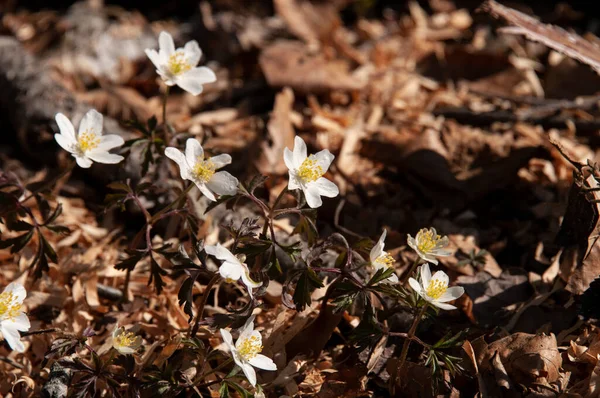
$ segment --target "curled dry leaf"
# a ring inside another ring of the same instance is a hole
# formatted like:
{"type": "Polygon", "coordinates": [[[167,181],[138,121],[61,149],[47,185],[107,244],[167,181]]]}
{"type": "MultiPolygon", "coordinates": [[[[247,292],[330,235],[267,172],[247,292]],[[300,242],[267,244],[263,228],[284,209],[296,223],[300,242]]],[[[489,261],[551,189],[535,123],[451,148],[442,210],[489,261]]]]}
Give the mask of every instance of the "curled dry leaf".
{"type": "MultiPolygon", "coordinates": [[[[533,383],[547,384],[556,381],[559,376],[559,371],[562,365],[562,358],[558,350],[556,338],[554,334],[547,335],[541,334],[536,335],[524,333],[515,333],[494,342],[488,345],[481,337],[473,342],[477,356],[480,372],[499,371],[503,368],[511,383],[520,383],[526,385],[533,383]],[[494,356],[498,356],[495,363],[494,356]]],[[[508,383],[508,380],[502,382],[508,383]]]]}

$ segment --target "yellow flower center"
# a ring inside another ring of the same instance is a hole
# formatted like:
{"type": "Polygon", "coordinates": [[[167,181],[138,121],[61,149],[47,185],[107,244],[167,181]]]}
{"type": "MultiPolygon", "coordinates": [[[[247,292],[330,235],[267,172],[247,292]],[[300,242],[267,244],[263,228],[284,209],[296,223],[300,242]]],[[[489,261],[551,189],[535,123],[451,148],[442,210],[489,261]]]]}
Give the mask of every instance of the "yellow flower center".
{"type": "Polygon", "coordinates": [[[439,299],[448,289],[448,283],[444,281],[437,279],[432,279],[426,289],[426,295],[435,300],[439,299]]]}
{"type": "Polygon", "coordinates": [[[168,62],[168,66],[169,70],[172,74],[176,76],[188,71],[193,67],[186,60],[184,52],[180,51],[177,51],[170,56],[168,62]]]}
{"type": "Polygon", "coordinates": [[[429,253],[432,249],[436,248],[442,239],[443,238],[432,230],[423,229],[419,231],[416,239],[417,241],[417,246],[419,250],[423,253],[429,253]]]}
{"type": "Polygon", "coordinates": [[[115,338],[115,346],[122,347],[130,347],[134,345],[136,341],[136,336],[133,332],[129,332],[123,331],[122,333],[118,334],[115,338]]]}
{"type": "Polygon", "coordinates": [[[317,160],[311,156],[305,159],[298,170],[298,176],[303,182],[307,183],[316,181],[319,178],[324,174],[322,167],[317,164],[317,160]]]}
{"type": "Polygon", "coordinates": [[[198,159],[195,165],[192,170],[192,174],[195,179],[199,182],[203,183],[207,183],[212,177],[215,174],[216,168],[215,164],[209,160],[204,160],[198,159]]]}
{"type": "Polygon", "coordinates": [[[387,252],[383,252],[375,261],[375,262],[383,265],[388,268],[393,266],[393,265],[395,261],[393,257],[388,253],[387,252]]]}
{"type": "Polygon", "coordinates": [[[238,351],[241,357],[247,361],[251,360],[253,358],[262,351],[263,347],[260,340],[257,336],[251,336],[251,337],[244,339],[239,346],[238,351]]]}
{"type": "Polygon", "coordinates": [[[87,130],[78,135],[78,144],[79,148],[82,152],[86,152],[93,149],[97,148],[101,141],[99,136],[92,130],[87,130]]]}
{"type": "Polygon", "coordinates": [[[0,294],[0,319],[5,319],[11,320],[15,318],[19,315],[22,305],[18,302],[16,298],[12,292],[5,292],[0,294]]]}

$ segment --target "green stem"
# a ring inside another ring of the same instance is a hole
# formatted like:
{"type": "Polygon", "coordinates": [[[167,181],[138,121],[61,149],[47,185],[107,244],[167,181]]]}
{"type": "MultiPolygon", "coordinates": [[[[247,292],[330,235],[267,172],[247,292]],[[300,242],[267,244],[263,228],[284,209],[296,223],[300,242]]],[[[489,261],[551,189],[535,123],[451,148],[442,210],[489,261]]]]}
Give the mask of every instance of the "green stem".
{"type": "Polygon", "coordinates": [[[395,375],[392,377],[390,377],[390,389],[393,397],[395,394],[395,390],[397,383],[397,379],[401,376],[407,357],[411,341],[415,338],[415,334],[418,326],[422,318],[425,313],[429,303],[425,303],[418,313],[415,317],[411,326],[407,334],[407,336],[403,344],[398,366],[395,375]]]}
{"type": "Polygon", "coordinates": [[[199,323],[202,318],[204,310],[210,291],[212,288],[220,278],[220,274],[216,273],[207,285],[203,294],[202,299],[200,303],[198,308],[196,317],[193,328],[191,329],[190,336],[192,339],[196,335],[199,328],[199,323]]]}

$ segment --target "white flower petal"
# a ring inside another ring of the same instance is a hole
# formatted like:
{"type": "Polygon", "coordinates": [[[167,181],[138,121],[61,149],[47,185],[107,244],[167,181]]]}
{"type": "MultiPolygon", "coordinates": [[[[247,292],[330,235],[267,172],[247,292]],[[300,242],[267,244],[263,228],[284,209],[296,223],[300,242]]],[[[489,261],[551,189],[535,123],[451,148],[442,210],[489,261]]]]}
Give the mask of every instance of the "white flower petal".
{"type": "Polygon", "coordinates": [[[292,170],[289,171],[288,186],[288,190],[292,190],[301,189],[302,187],[295,175],[295,172],[292,170]]]}
{"type": "Polygon", "coordinates": [[[20,334],[18,330],[9,326],[9,325],[4,322],[0,322],[0,331],[8,344],[14,351],[21,352],[25,352],[25,347],[23,343],[20,339],[20,334]]]}
{"type": "Polygon", "coordinates": [[[215,196],[211,190],[205,185],[207,184],[200,183],[194,180],[194,182],[199,189],[205,197],[206,196],[209,200],[214,201],[216,201],[217,200],[215,196]]]}
{"type": "Polygon", "coordinates": [[[378,241],[373,247],[370,252],[370,261],[373,263],[378,258],[382,255],[385,243],[384,243],[386,236],[387,232],[384,228],[384,230],[378,241]]]}
{"type": "MultiPolygon", "coordinates": [[[[254,325],[255,315],[251,315],[251,316],[247,318],[244,325],[237,330],[240,332],[240,338],[248,337],[251,336],[251,335],[254,330],[254,325]]],[[[261,337],[259,333],[258,337],[262,340],[262,335],[261,337]]]]}
{"type": "Polygon", "coordinates": [[[203,92],[203,84],[211,83],[216,81],[216,76],[213,71],[206,67],[198,67],[190,70],[182,75],[177,77],[175,81],[179,87],[193,95],[198,95],[203,92]]]}
{"type": "Polygon", "coordinates": [[[244,272],[243,268],[241,265],[226,261],[219,267],[219,273],[224,279],[228,279],[236,281],[240,279],[244,272]]]}
{"type": "Polygon", "coordinates": [[[438,298],[437,301],[442,303],[458,299],[460,297],[464,294],[464,288],[459,286],[448,287],[447,291],[438,298]]]}
{"type": "Polygon", "coordinates": [[[396,274],[392,274],[387,280],[391,283],[398,283],[399,281],[399,279],[397,275],[396,274]]]}
{"type": "Polygon", "coordinates": [[[236,348],[239,351],[241,345],[247,340],[251,338],[256,341],[257,345],[262,345],[262,337],[258,331],[254,330],[254,326],[253,322],[249,326],[248,321],[241,329],[238,339],[236,343],[236,348]]]}
{"type": "Polygon", "coordinates": [[[408,281],[411,288],[420,294],[422,292],[422,288],[420,284],[415,279],[411,277],[408,281]]]}
{"type": "Polygon", "coordinates": [[[172,147],[167,147],[165,150],[165,155],[170,159],[177,163],[179,167],[180,171],[181,178],[185,180],[190,180],[190,172],[188,163],[186,161],[185,156],[181,151],[176,148],[172,147]]]}
{"type": "Polygon", "coordinates": [[[293,160],[293,153],[288,147],[284,148],[284,162],[286,166],[290,171],[295,169],[294,163],[293,160]]]}
{"type": "Polygon", "coordinates": [[[447,286],[449,282],[449,278],[447,274],[445,272],[441,271],[438,271],[432,276],[431,280],[434,281],[438,281],[441,283],[446,285],[447,286]]]}
{"type": "Polygon", "coordinates": [[[309,188],[303,190],[308,205],[312,208],[317,208],[321,206],[322,204],[322,200],[317,190],[309,188]]]}
{"type": "Polygon", "coordinates": [[[196,40],[193,40],[186,43],[184,47],[184,52],[186,60],[192,67],[196,66],[201,58],[202,52],[196,40]]]}
{"type": "Polygon", "coordinates": [[[238,190],[239,182],[236,177],[225,171],[221,171],[214,174],[210,180],[206,183],[207,187],[214,192],[220,195],[235,195],[238,190]]]}
{"type": "Polygon", "coordinates": [[[87,131],[92,132],[92,131],[98,136],[102,135],[103,123],[103,115],[94,109],[90,109],[83,117],[80,123],[78,132],[78,136],[87,131]]]}
{"type": "Polygon", "coordinates": [[[157,69],[161,69],[161,64],[159,55],[157,51],[153,49],[146,49],[145,52],[148,57],[157,69]]]}
{"type": "Polygon", "coordinates": [[[260,369],[273,371],[277,370],[277,366],[276,365],[271,358],[269,358],[266,356],[261,354],[257,354],[255,357],[249,360],[249,363],[253,366],[260,369]]]}
{"type": "Polygon", "coordinates": [[[86,152],[86,156],[90,159],[96,162],[106,164],[116,164],[122,161],[124,157],[119,155],[113,154],[103,151],[94,151],[86,152]]]}
{"type": "Polygon", "coordinates": [[[27,331],[31,328],[30,322],[27,316],[24,312],[20,312],[14,319],[2,321],[4,323],[11,328],[13,328],[20,331],[27,331]]]}
{"type": "Polygon", "coordinates": [[[409,246],[410,247],[418,253],[419,253],[419,251],[417,243],[415,239],[409,234],[408,233],[407,239],[407,243],[409,246]]]}
{"type": "Polygon", "coordinates": [[[89,168],[92,164],[93,162],[89,159],[87,157],[77,156],[74,155],[77,163],[80,167],[85,168],[89,168]]]}
{"type": "Polygon", "coordinates": [[[298,169],[307,157],[307,149],[306,145],[304,141],[300,136],[296,136],[294,141],[293,156],[293,164],[295,169],[298,169]]]}
{"type": "Polygon", "coordinates": [[[431,274],[430,269],[428,263],[424,263],[420,268],[421,278],[421,282],[424,290],[428,288],[431,278],[431,274]]]}
{"type": "Polygon", "coordinates": [[[433,305],[442,309],[447,310],[452,310],[456,309],[456,307],[452,305],[435,301],[430,301],[432,305],[433,305]]]}
{"type": "Polygon", "coordinates": [[[17,302],[22,303],[26,296],[27,295],[25,287],[21,284],[17,282],[11,282],[4,288],[3,292],[10,293],[12,293],[13,297],[15,298],[17,302]]]}
{"type": "Polygon", "coordinates": [[[232,160],[231,156],[228,154],[222,154],[210,158],[210,161],[215,165],[216,169],[219,169],[229,164],[231,164],[232,160]]]}
{"type": "Polygon", "coordinates": [[[73,152],[73,145],[76,145],[75,141],[71,141],[68,137],[63,134],[55,134],[54,137],[58,144],[64,149],[69,152],[73,152]]]}
{"type": "Polygon", "coordinates": [[[187,162],[189,166],[193,168],[198,161],[204,160],[204,151],[199,141],[193,138],[189,138],[186,142],[185,153],[185,157],[187,162]]]}
{"type": "Polygon", "coordinates": [[[438,265],[439,263],[439,262],[434,256],[425,254],[419,253],[419,255],[422,259],[435,265],[438,265]]]}
{"type": "Polygon", "coordinates": [[[223,340],[231,352],[233,348],[234,350],[234,346],[231,333],[228,331],[224,329],[220,329],[221,337],[222,335],[223,340]]]}
{"type": "Polygon", "coordinates": [[[331,198],[335,197],[339,195],[339,189],[336,184],[322,177],[321,177],[310,184],[310,189],[316,188],[319,195],[331,198]]]}
{"type": "Polygon", "coordinates": [[[245,363],[241,365],[238,364],[241,368],[248,381],[253,387],[256,386],[256,373],[253,367],[249,363],[245,363]]]}
{"type": "Polygon", "coordinates": [[[257,282],[251,279],[250,275],[249,270],[245,265],[244,267],[244,271],[241,276],[243,284],[247,287],[249,295],[252,299],[253,295],[253,288],[257,288],[261,286],[262,286],[262,282],[257,282]]]}
{"type": "Polygon", "coordinates": [[[230,262],[241,266],[241,263],[238,258],[234,255],[226,248],[218,243],[214,246],[205,246],[204,248],[207,253],[215,257],[220,260],[230,262]]]}
{"type": "Polygon", "coordinates": [[[114,134],[108,134],[110,135],[105,135],[101,137],[99,146],[94,150],[103,151],[107,151],[114,148],[124,145],[124,140],[121,136],[114,134]]]}
{"type": "Polygon", "coordinates": [[[325,149],[316,153],[314,156],[317,161],[317,165],[321,167],[323,171],[323,172],[327,172],[332,162],[335,157],[329,150],[325,149]]]}
{"type": "Polygon", "coordinates": [[[168,56],[169,56],[175,52],[175,47],[174,42],[172,37],[168,32],[164,31],[162,31],[159,35],[159,47],[160,51],[164,51],[164,53],[168,56]]]}
{"type": "Polygon", "coordinates": [[[76,143],[76,139],[74,127],[70,120],[62,113],[56,113],[55,119],[59,128],[60,134],[61,134],[72,143],[76,143]]]}

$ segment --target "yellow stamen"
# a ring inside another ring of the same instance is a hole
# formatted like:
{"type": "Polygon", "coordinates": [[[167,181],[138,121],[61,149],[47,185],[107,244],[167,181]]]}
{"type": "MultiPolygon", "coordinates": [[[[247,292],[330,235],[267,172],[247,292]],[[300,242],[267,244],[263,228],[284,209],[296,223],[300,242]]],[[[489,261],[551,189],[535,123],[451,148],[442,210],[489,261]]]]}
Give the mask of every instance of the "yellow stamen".
{"type": "Polygon", "coordinates": [[[448,288],[448,283],[444,281],[442,281],[438,279],[434,279],[430,281],[429,285],[426,289],[426,295],[435,300],[439,299],[447,290],[448,288]]]}
{"type": "Polygon", "coordinates": [[[178,51],[170,55],[168,62],[168,66],[169,70],[172,74],[176,76],[188,71],[193,67],[186,60],[184,52],[178,51]]]}
{"type": "Polygon", "coordinates": [[[212,177],[215,174],[216,168],[215,164],[209,159],[205,160],[198,159],[195,165],[192,170],[193,177],[199,182],[203,183],[207,183],[212,177]]]}
{"type": "Polygon", "coordinates": [[[115,338],[115,346],[122,347],[130,347],[134,345],[136,341],[136,336],[134,333],[130,332],[123,331],[122,333],[118,334],[115,338]]]}
{"type": "Polygon", "coordinates": [[[393,266],[393,265],[395,261],[393,257],[388,253],[387,252],[383,252],[375,261],[375,262],[383,265],[388,268],[393,266]]]}
{"type": "Polygon", "coordinates": [[[99,136],[92,130],[87,130],[78,135],[78,144],[79,148],[82,152],[86,152],[93,149],[97,148],[101,140],[99,136]]]}
{"type": "Polygon", "coordinates": [[[420,252],[424,253],[428,253],[432,250],[436,248],[442,240],[442,238],[440,235],[436,234],[434,229],[423,229],[418,232],[416,239],[418,248],[420,252]]]}
{"type": "Polygon", "coordinates": [[[324,174],[322,167],[317,164],[317,160],[311,156],[306,158],[303,162],[298,170],[298,177],[303,180],[303,182],[307,183],[316,181],[319,178],[324,174]]]}
{"type": "Polygon", "coordinates": [[[12,292],[4,292],[0,294],[0,320],[13,320],[20,314],[22,305],[18,302],[16,298],[12,292]]]}
{"type": "Polygon", "coordinates": [[[244,339],[239,346],[238,351],[240,355],[247,361],[253,358],[262,351],[263,347],[258,337],[256,336],[251,336],[251,337],[244,339]]]}

